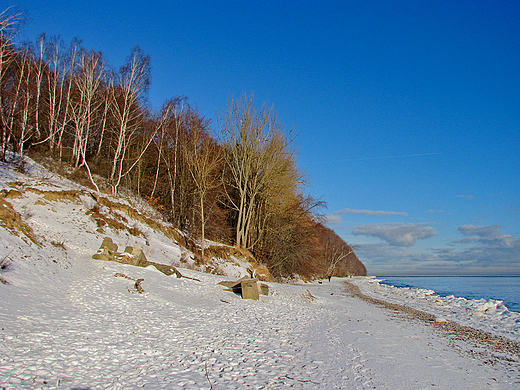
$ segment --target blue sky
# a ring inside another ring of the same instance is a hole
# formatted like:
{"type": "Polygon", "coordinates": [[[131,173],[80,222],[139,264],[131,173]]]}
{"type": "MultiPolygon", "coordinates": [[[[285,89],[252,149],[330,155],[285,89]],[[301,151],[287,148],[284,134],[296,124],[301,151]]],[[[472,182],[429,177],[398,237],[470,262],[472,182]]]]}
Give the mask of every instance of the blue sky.
{"type": "Polygon", "coordinates": [[[216,113],[223,111],[229,98],[253,92],[258,103],[273,104],[286,128],[294,128],[300,167],[307,172],[310,186],[305,191],[327,202],[327,225],[351,244],[359,246],[356,252],[371,274],[485,274],[520,273],[520,3],[516,1],[284,1],[133,1],[61,1],[21,0],[15,3],[1,2],[4,8],[14,4],[27,12],[28,21],[20,38],[34,41],[39,33],[62,36],[68,43],[74,36],[82,39],[85,47],[102,51],[109,65],[119,68],[136,44],[152,57],[152,83],[149,100],[156,109],[169,97],[184,95],[215,123],[216,113]]]}

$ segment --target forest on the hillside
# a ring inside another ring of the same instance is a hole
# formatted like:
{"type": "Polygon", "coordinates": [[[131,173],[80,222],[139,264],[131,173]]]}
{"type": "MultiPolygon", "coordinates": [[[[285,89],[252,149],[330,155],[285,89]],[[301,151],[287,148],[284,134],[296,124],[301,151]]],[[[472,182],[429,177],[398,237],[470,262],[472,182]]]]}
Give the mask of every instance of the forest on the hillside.
{"type": "Polygon", "coordinates": [[[274,277],[283,277],[297,274],[307,277],[366,275],[366,270],[349,245],[320,222],[318,212],[323,203],[304,193],[304,173],[298,168],[291,132],[284,128],[273,109],[265,104],[257,105],[252,95],[230,100],[214,125],[183,97],[174,96],[159,108],[150,107],[146,99],[151,77],[150,57],[137,46],[130,54],[126,62],[118,70],[108,66],[101,52],[84,48],[78,40],[66,44],[58,37],[40,36],[36,42],[16,42],[22,16],[8,8],[0,16],[0,160],[6,161],[14,155],[23,170],[23,155],[28,154],[34,158],[50,157],[94,190],[121,194],[123,188],[145,199],[168,220],[191,237],[202,261],[206,256],[202,242],[212,240],[230,244],[252,253],[257,260],[268,267],[274,277]]]}

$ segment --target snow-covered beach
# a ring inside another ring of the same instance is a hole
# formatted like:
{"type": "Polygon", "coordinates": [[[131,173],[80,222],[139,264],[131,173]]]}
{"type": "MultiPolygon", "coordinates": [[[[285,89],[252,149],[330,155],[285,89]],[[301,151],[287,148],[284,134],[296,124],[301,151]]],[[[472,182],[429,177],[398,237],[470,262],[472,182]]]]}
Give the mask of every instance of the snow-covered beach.
{"type": "MultiPolygon", "coordinates": [[[[503,389],[520,388],[520,357],[507,351],[498,351],[476,340],[455,338],[440,328],[434,327],[403,312],[368,303],[352,294],[340,278],[322,282],[286,284],[269,283],[269,295],[260,297],[260,301],[244,300],[217,284],[224,280],[233,280],[248,273],[238,259],[218,265],[225,276],[195,271],[188,253],[161,232],[125,215],[120,222],[143,233],[135,237],[123,229],[116,230],[106,227],[102,233],[89,212],[96,201],[80,185],[64,180],[35,164],[29,164],[27,173],[19,173],[5,166],[0,167],[0,190],[4,190],[5,204],[21,215],[25,225],[0,228],[0,257],[3,261],[0,289],[0,389],[281,389],[285,388],[318,389],[503,389]],[[144,268],[113,262],[91,259],[106,235],[121,247],[132,245],[142,247],[149,260],[178,267],[182,274],[199,280],[164,275],[152,266],[144,268]],[[44,197],[41,191],[65,191],[79,190],[73,197],[44,197]],[[142,295],[136,291],[134,282],[141,278],[142,295]],[[28,226],[34,231],[23,233],[28,226]]],[[[439,308],[446,311],[435,315],[453,321],[468,321],[471,326],[491,326],[487,331],[500,335],[503,330],[513,341],[518,335],[518,318],[511,316],[498,305],[482,303],[488,310],[463,309],[482,314],[463,318],[456,306],[444,301],[437,302],[383,290],[374,278],[353,278],[346,280],[357,285],[363,294],[406,305],[421,303],[420,309],[439,308]],[[495,328],[497,318],[508,318],[503,329],[495,328]]],[[[123,211],[112,211],[110,215],[114,218],[123,211]]]]}
{"type": "Polygon", "coordinates": [[[463,326],[471,327],[518,342],[520,342],[520,313],[511,311],[500,300],[468,299],[452,296],[440,296],[432,290],[419,288],[397,287],[380,283],[382,279],[372,278],[365,278],[361,283],[357,283],[363,293],[373,298],[380,299],[386,302],[404,305],[429,313],[439,322],[454,321],[463,326]]]}
{"type": "Polygon", "coordinates": [[[244,300],[216,285],[224,277],[182,270],[201,281],[166,276],[151,267],[145,269],[117,263],[85,260],[80,263],[44,276],[35,273],[23,283],[14,281],[12,286],[1,285],[0,386],[6,389],[36,388],[53,389],[246,389],[278,389],[292,387],[310,389],[359,389],[374,388],[415,389],[436,388],[449,389],[520,388],[519,363],[499,359],[490,365],[482,356],[470,353],[477,348],[466,341],[454,341],[438,330],[413,319],[369,304],[349,294],[340,280],[302,285],[270,284],[271,294],[258,301],[244,300]],[[133,281],[115,275],[143,278],[144,294],[136,294],[133,281]]]}

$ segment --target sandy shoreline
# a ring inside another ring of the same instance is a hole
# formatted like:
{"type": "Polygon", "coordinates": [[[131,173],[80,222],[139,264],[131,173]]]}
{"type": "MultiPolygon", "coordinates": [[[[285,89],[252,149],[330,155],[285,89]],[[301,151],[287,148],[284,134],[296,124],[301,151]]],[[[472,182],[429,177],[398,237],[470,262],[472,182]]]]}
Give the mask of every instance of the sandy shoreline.
{"type": "Polygon", "coordinates": [[[438,322],[433,314],[428,313],[403,305],[387,302],[383,300],[374,298],[364,294],[360,291],[359,287],[352,283],[345,281],[344,283],[349,293],[369,303],[385,307],[386,308],[410,316],[445,332],[448,337],[454,340],[461,340],[474,345],[476,349],[484,348],[484,350],[470,350],[471,354],[480,356],[485,363],[495,364],[499,361],[510,362],[520,362],[520,343],[501,336],[497,336],[485,331],[477,329],[467,326],[463,326],[453,321],[445,320],[438,322]]]}

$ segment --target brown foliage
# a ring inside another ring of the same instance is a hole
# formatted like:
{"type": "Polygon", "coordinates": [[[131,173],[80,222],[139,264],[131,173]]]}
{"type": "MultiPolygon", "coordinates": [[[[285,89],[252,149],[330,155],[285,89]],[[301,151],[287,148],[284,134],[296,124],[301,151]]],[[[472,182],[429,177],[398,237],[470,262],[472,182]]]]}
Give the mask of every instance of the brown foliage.
{"type": "Polygon", "coordinates": [[[332,230],[319,223],[316,223],[315,230],[319,238],[320,247],[319,254],[320,261],[327,267],[327,274],[323,276],[333,275],[342,277],[347,276],[363,276],[367,274],[366,268],[359,260],[351,247],[332,230]]]}

